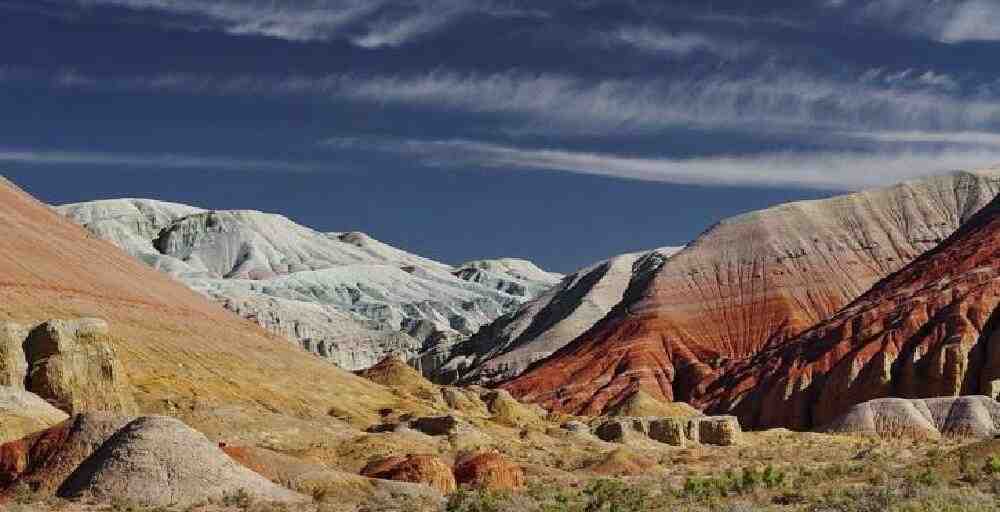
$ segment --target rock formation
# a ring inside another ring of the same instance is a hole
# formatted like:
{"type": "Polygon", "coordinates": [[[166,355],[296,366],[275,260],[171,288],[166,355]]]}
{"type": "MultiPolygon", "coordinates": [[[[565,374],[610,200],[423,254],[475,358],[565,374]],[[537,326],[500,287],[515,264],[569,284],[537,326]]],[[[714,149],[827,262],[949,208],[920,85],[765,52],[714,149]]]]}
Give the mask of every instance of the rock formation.
{"type": "Polygon", "coordinates": [[[23,389],[25,380],[27,376],[28,367],[23,350],[23,345],[28,333],[26,327],[12,322],[0,322],[0,386],[5,386],[23,389]]]}
{"type": "Polygon", "coordinates": [[[493,491],[502,490],[516,490],[525,486],[525,478],[523,470],[519,465],[512,463],[499,453],[490,451],[470,454],[460,458],[456,463],[454,471],[457,483],[462,486],[493,491]]]}
{"type": "Polygon", "coordinates": [[[210,501],[219,501],[228,496],[238,496],[244,493],[255,500],[281,502],[305,502],[306,498],[281,487],[233,461],[203,435],[192,430],[178,420],[164,417],[141,417],[133,420],[119,430],[73,472],[60,487],[58,495],[70,498],[84,497],[108,500],[112,497],[122,498],[131,502],[156,506],[183,506],[210,501]]]}
{"type": "Polygon", "coordinates": [[[781,426],[803,429],[826,425],[859,403],[882,397],[919,398],[979,394],[994,397],[1000,389],[1000,349],[997,339],[997,306],[1000,301],[1000,200],[996,200],[973,217],[943,243],[885,279],[833,317],[786,344],[772,348],[730,370],[709,389],[703,403],[715,411],[732,411],[747,423],[758,427],[781,426]]]}
{"type": "Polygon", "coordinates": [[[490,384],[517,376],[532,363],[544,359],[582,334],[603,318],[621,301],[630,282],[653,270],[681,248],[668,248],[648,252],[623,255],[596,264],[567,276],[556,286],[512,312],[481,328],[473,337],[454,346],[438,346],[424,354],[421,359],[425,373],[432,375],[436,381],[490,384]]]}
{"type": "Polygon", "coordinates": [[[684,446],[690,443],[723,446],[729,446],[741,444],[742,431],[739,421],[734,416],[698,416],[689,418],[665,417],[608,417],[596,419],[592,431],[600,439],[607,442],[626,443],[649,439],[674,446],[684,446]]]}
{"type": "Polygon", "coordinates": [[[66,413],[56,408],[37,395],[15,387],[0,386],[0,443],[4,443],[44,429],[63,421],[68,417],[66,413]]]}
{"type": "Polygon", "coordinates": [[[96,411],[105,411],[123,414],[134,414],[138,412],[130,382],[109,336],[108,322],[98,319],[83,319],[70,321],[58,320],[46,322],[32,329],[23,344],[28,371],[25,381],[27,389],[47,400],[55,406],[71,414],[96,411]]]}
{"type": "Polygon", "coordinates": [[[942,436],[961,437],[994,438],[1000,431],[1000,403],[986,396],[962,396],[953,398],[910,399],[890,398],[876,399],[858,404],[821,429],[825,432],[877,436],[886,439],[901,438],[914,438],[918,439],[937,438],[942,436]]]}
{"type": "Polygon", "coordinates": [[[51,496],[56,494],[63,484],[83,462],[87,460],[120,429],[129,422],[129,418],[106,413],[91,413],[76,416],[50,428],[0,446],[0,491],[11,491],[15,483],[28,486],[42,496],[51,496]]]}
{"type": "Polygon", "coordinates": [[[149,200],[131,199],[89,202],[58,207],[58,211],[151,266],[163,270],[236,313],[349,370],[369,367],[390,353],[410,357],[437,343],[452,344],[557,283],[560,276],[544,272],[527,261],[508,259],[473,262],[456,268],[402,251],[359,233],[322,233],[297,224],[282,216],[253,211],[210,211],[182,205],[149,200]]]}
{"type": "MultiPolygon", "coordinates": [[[[877,282],[937,245],[994,198],[1000,186],[1000,170],[959,173],[911,181],[899,185],[822,200],[791,203],[723,220],[642,279],[633,279],[622,301],[607,317],[570,344],[503,387],[522,399],[543,404],[545,408],[574,413],[597,414],[607,410],[639,388],[664,401],[697,401],[719,375],[769,349],[782,346],[809,327],[828,318],[877,282]]],[[[855,401],[837,398],[841,394],[832,386],[819,403],[829,403],[840,412],[855,401]]],[[[951,369],[956,363],[954,348],[938,356],[951,369]]],[[[808,382],[799,381],[774,394],[789,395],[808,382]]],[[[843,368],[844,381],[854,381],[851,368],[843,368]]],[[[773,411],[780,416],[789,411],[773,411]]],[[[783,421],[763,423],[782,425],[783,421]]]]}
{"type": "Polygon", "coordinates": [[[361,470],[361,474],[365,477],[423,484],[427,485],[446,495],[456,491],[457,485],[451,467],[436,457],[425,455],[409,455],[405,456],[390,457],[373,461],[361,470]]]}
{"type": "Polygon", "coordinates": [[[439,502],[443,499],[439,492],[425,485],[369,478],[339,470],[327,468],[320,464],[303,461],[291,456],[256,447],[226,445],[220,448],[234,460],[271,481],[289,488],[307,496],[312,496],[323,502],[337,504],[348,509],[381,494],[386,495],[405,496],[415,501],[439,502]]]}
{"type": "MultiPolygon", "coordinates": [[[[0,318],[28,327],[53,318],[103,318],[114,327],[115,350],[128,374],[139,409],[145,412],[189,413],[206,408],[224,411],[233,406],[273,415],[326,418],[332,409],[341,417],[361,423],[375,421],[379,407],[399,407],[400,399],[381,387],[343,371],[296,348],[291,344],[228,312],[167,275],[153,269],[93,235],[0,178],[0,225],[4,226],[3,242],[0,246],[0,318]]],[[[246,414],[239,421],[256,422],[262,414],[246,414]]],[[[241,428],[229,419],[227,429],[241,428]]]]}

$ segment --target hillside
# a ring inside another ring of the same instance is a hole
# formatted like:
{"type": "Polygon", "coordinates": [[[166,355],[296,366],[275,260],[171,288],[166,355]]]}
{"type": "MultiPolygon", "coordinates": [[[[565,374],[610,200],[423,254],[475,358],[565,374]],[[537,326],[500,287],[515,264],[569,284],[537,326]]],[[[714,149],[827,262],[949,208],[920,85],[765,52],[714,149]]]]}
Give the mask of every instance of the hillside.
{"type": "Polygon", "coordinates": [[[208,411],[217,412],[224,406],[250,412],[232,422],[253,421],[255,411],[281,416],[324,417],[332,410],[351,421],[368,422],[379,407],[393,406],[399,401],[381,387],[342,371],[219,307],[166,274],[157,271],[72,223],[6,180],[0,179],[0,222],[4,227],[4,243],[0,245],[0,319],[32,324],[52,318],[100,317],[110,323],[117,348],[142,410],[182,416],[208,411]]]}
{"type": "Polygon", "coordinates": [[[211,211],[189,206],[146,199],[124,199],[97,201],[59,206],[56,210],[154,268],[165,271],[234,312],[351,371],[371,366],[390,353],[412,357],[428,346],[451,343],[472,335],[483,325],[516,308],[558,282],[560,276],[546,272],[527,261],[512,259],[473,261],[457,268],[403,251],[358,232],[323,233],[298,224],[284,216],[249,210],[211,211]]]}
{"type": "Polygon", "coordinates": [[[772,347],[778,347],[810,327],[830,317],[877,282],[940,243],[995,197],[1000,186],[1000,170],[984,170],[913,180],[895,186],[821,200],[790,203],[728,219],[717,224],[643,280],[632,282],[624,300],[604,320],[548,359],[503,386],[519,397],[562,412],[599,414],[638,389],[667,401],[689,401],[699,396],[723,370],[772,347]]]}
{"type": "Polygon", "coordinates": [[[885,279],[836,315],[783,347],[766,352],[731,371],[713,385],[703,403],[713,410],[731,410],[739,414],[745,423],[761,427],[778,425],[796,428],[823,427],[852,406],[871,399],[886,397],[919,398],[978,394],[996,397],[1000,390],[1000,346],[997,342],[997,307],[1000,302],[1000,198],[990,204],[941,245],[885,279]]]}

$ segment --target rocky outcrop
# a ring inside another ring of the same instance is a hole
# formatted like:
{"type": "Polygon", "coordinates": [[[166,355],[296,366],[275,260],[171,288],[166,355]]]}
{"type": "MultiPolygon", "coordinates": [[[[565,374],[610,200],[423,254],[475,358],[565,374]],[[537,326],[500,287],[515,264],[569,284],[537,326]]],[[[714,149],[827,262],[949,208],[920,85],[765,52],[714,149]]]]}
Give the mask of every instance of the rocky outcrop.
{"type": "Polygon", "coordinates": [[[131,418],[105,413],[91,413],[73,417],[55,426],[0,446],[0,488],[1,494],[11,491],[16,484],[28,486],[41,496],[53,496],[81,464],[89,458],[120,429],[129,422],[131,418]]]}
{"type": "Polygon", "coordinates": [[[56,408],[37,395],[15,387],[0,386],[0,443],[16,440],[30,433],[36,432],[56,424],[64,420],[68,417],[66,413],[56,408]]]}
{"type": "Polygon", "coordinates": [[[480,260],[468,262],[459,266],[457,270],[453,271],[453,275],[463,280],[477,283],[492,289],[506,293],[510,295],[528,298],[539,296],[553,286],[559,283],[562,276],[544,271],[531,262],[526,260],[511,258],[492,260],[480,260]]]}
{"type": "MultiPolygon", "coordinates": [[[[995,197],[1000,185],[1000,169],[953,174],[911,181],[892,187],[821,200],[791,203],[724,220],[650,273],[647,279],[633,279],[621,304],[596,326],[521,376],[502,385],[520,399],[543,404],[547,409],[586,414],[601,414],[639,388],[664,401],[700,402],[710,385],[725,373],[763,352],[788,345],[789,341],[810,327],[829,318],[876,283],[943,241],[995,197]]],[[[866,379],[880,380],[887,363],[860,376],[849,367],[842,367],[839,382],[868,391],[858,393],[827,386],[826,396],[811,398],[838,413],[858,399],[870,399],[882,393],[866,379]]],[[[774,390],[778,416],[795,415],[784,399],[808,385],[808,370],[802,378],[774,390]]],[[[953,375],[960,374],[961,350],[953,347],[933,356],[953,375]]],[[[934,383],[949,394],[962,385],[949,376],[934,383]]],[[[761,358],[755,366],[766,369],[774,363],[761,358]]],[[[940,303],[944,297],[927,299],[940,303]]],[[[880,351],[872,346],[870,356],[880,351]]],[[[781,425],[786,421],[763,422],[781,425]]]]}
{"type": "Polygon", "coordinates": [[[666,260],[681,248],[663,248],[651,252],[622,255],[580,270],[566,277],[558,284],[518,309],[481,328],[474,336],[453,346],[442,345],[425,353],[421,358],[425,374],[431,375],[436,381],[489,384],[517,376],[531,364],[547,357],[585,332],[609,313],[623,298],[624,293],[633,279],[666,260]]]}
{"type": "Polygon", "coordinates": [[[885,439],[906,438],[924,439],[944,436],[957,437],[994,438],[1000,431],[1000,403],[986,396],[962,396],[953,398],[911,399],[889,398],[872,400],[856,405],[821,429],[826,432],[880,437],[885,439]]]}
{"type": "Polygon", "coordinates": [[[835,316],[788,343],[765,352],[732,369],[711,387],[703,403],[715,411],[733,411],[745,422],[758,427],[781,426],[803,429],[829,424],[857,404],[882,397],[918,398],[978,394],[995,397],[1000,379],[1000,347],[997,329],[997,307],[1000,302],[1000,200],[995,201],[978,213],[946,241],[882,281],[835,316]]]}
{"type": "Polygon", "coordinates": [[[627,443],[649,439],[675,446],[685,446],[690,443],[723,446],[740,445],[742,432],[739,421],[734,416],[720,416],[708,417],[700,416],[691,418],[625,417],[603,418],[596,420],[592,429],[595,436],[606,442],[627,443]]]}
{"type": "Polygon", "coordinates": [[[390,353],[410,357],[440,343],[451,344],[476,332],[480,327],[515,308],[557,282],[559,276],[545,272],[522,260],[494,260],[468,263],[459,269],[396,249],[361,233],[322,233],[297,224],[282,216],[253,211],[213,211],[149,200],[133,199],[89,202],[58,207],[58,211],[150,265],[167,272],[236,313],[351,371],[373,365],[390,353]]]}
{"type": "Polygon", "coordinates": [[[270,502],[304,502],[307,498],[276,485],[232,460],[204,436],[175,419],[163,417],[140,417],[129,422],[106,441],[69,476],[59,489],[59,496],[76,499],[85,498],[108,501],[113,497],[151,506],[183,506],[210,501],[221,501],[224,497],[245,494],[253,499],[270,502]]]}
{"type": "Polygon", "coordinates": [[[518,465],[511,462],[499,453],[490,451],[470,454],[460,458],[456,463],[454,471],[457,483],[462,486],[493,491],[504,490],[516,490],[525,486],[525,477],[523,469],[518,465]]]}
{"type": "Polygon", "coordinates": [[[96,411],[104,411],[122,414],[133,414],[138,412],[129,381],[109,335],[108,323],[99,319],[82,319],[73,321],[57,320],[46,322],[32,329],[23,344],[28,373],[25,381],[27,389],[47,400],[55,406],[71,414],[96,411]]]}
{"type": "Polygon", "coordinates": [[[404,456],[390,457],[374,461],[361,470],[361,475],[371,478],[416,483],[427,485],[446,495],[454,492],[458,487],[451,467],[439,459],[429,455],[408,455],[404,456]]]}
{"type": "Polygon", "coordinates": [[[20,389],[24,389],[24,383],[27,376],[28,366],[24,355],[23,344],[27,336],[27,327],[11,322],[0,322],[0,386],[12,387],[20,389]]]}

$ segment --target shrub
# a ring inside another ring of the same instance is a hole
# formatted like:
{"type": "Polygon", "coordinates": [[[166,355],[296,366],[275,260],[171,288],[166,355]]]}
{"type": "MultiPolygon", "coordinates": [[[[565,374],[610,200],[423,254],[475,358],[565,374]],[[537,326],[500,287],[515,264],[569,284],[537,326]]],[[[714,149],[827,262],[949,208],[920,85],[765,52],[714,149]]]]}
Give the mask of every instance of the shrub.
{"type": "Polygon", "coordinates": [[[584,512],[643,512],[651,509],[649,492],[637,487],[629,486],[619,480],[601,479],[592,482],[584,489],[583,493],[586,503],[584,507],[584,512]]]}
{"type": "Polygon", "coordinates": [[[460,490],[450,496],[446,508],[447,512],[502,512],[506,502],[510,497],[509,493],[484,490],[469,491],[467,490],[460,490]]]}
{"type": "Polygon", "coordinates": [[[1000,456],[995,455],[991,455],[984,463],[983,471],[989,475],[995,475],[1000,474],[1000,456]]]}

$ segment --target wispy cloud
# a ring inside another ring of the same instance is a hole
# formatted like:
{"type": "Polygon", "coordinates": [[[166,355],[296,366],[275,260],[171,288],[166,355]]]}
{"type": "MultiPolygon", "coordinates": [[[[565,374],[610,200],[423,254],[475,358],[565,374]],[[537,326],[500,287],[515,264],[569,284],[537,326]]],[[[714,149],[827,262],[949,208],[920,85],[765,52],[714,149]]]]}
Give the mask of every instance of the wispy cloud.
{"type": "Polygon", "coordinates": [[[501,0],[288,0],[284,1],[264,0],[74,0],[82,6],[111,6],[181,18],[168,20],[169,26],[198,30],[217,30],[233,35],[262,36],[300,42],[344,39],[364,48],[378,48],[399,46],[444,27],[466,15],[479,14],[500,18],[546,15],[544,11],[536,9],[522,9],[501,0]]]}
{"type": "Polygon", "coordinates": [[[749,52],[755,47],[755,43],[746,43],[738,44],[718,37],[700,33],[686,32],[678,32],[674,33],[652,26],[623,26],[615,30],[602,34],[601,38],[605,43],[629,46],[644,52],[676,57],[685,57],[701,52],[708,53],[727,58],[734,58],[749,52]]]}
{"type": "Polygon", "coordinates": [[[105,152],[67,151],[44,149],[22,149],[0,148],[0,162],[42,165],[91,165],[128,166],[146,168],[224,170],[279,171],[292,172],[310,172],[320,169],[319,164],[307,164],[268,160],[253,160],[227,157],[177,154],[140,154],[105,152]]]}
{"type": "Polygon", "coordinates": [[[732,127],[775,131],[800,129],[858,131],[992,132],[1000,125],[1000,103],[992,96],[963,97],[918,77],[903,84],[899,80],[881,81],[862,76],[854,80],[835,80],[797,71],[764,69],[746,76],[715,74],[700,78],[596,80],[556,73],[528,73],[517,71],[488,74],[442,70],[406,75],[337,74],[321,76],[214,75],[183,73],[169,73],[140,76],[95,76],[69,69],[49,75],[20,71],[20,77],[50,81],[54,86],[65,87],[189,94],[307,96],[391,106],[395,105],[496,116],[517,122],[523,130],[565,134],[584,133],[625,133],[676,126],[709,128],[732,127]]]}
{"type": "Polygon", "coordinates": [[[549,170],[638,180],[684,184],[753,186],[757,187],[786,186],[843,190],[851,190],[893,183],[904,179],[953,170],[980,169],[1000,165],[1000,149],[919,151],[915,150],[864,153],[860,152],[777,153],[742,156],[720,156],[683,159],[636,157],[603,153],[571,151],[561,149],[527,148],[465,140],[380,140],[332,139],[325,144],[339,148],[360,148],[405,154],[421,159],[425,164],[458,168],[472,166],[500,169],[549,170]]]}
{"type": "Polygon", "coordinates": [[[846,11],[852,17],[862,22],[882,25],[891,30],[899,30],[947,43],[958,43],[970,41],[1000,41],[1000,4],[994,0],[848,0],[834,1],[826,0],[825,5],[830,8],[846,11]]]}

